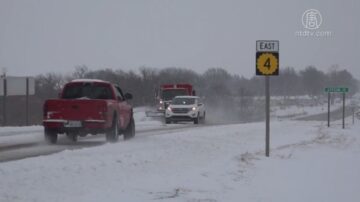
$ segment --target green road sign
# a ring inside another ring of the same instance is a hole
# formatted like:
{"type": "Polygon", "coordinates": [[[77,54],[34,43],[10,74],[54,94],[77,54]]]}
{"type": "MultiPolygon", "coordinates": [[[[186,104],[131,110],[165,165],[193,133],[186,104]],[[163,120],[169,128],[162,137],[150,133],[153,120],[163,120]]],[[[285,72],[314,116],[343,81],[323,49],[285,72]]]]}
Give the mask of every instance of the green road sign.
{"type": "Polygon", "coordinates": [[[327,87],[326,89],[325,87],[325,92],[329,93],[332,92],[343,93],[347,93],[349,90],[349,88],[345,87],[327,87]]]}

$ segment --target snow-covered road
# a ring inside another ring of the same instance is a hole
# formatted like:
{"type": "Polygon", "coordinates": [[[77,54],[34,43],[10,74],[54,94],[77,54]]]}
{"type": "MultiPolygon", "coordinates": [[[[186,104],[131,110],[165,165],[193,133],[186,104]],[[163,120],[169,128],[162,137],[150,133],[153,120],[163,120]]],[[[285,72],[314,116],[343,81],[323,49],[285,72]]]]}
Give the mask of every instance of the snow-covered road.
{"type": "MultiPolygon", "coordinates": [[[[88,147],[99,146],[106,143],[104,134],[101,134],[94,136],[89,135],[85,137],[79,137],[79,142],[74,143],[68,139],[65,135],[60,135],[58,143],[55,145],[49,145],[44,141],[43,128],[42,126],[31,126],[29,127],[2,127],[0,131],[0,162],[15,160],[38,156],[51,154],[62,151],[80,149],[88,147]]],[[[139,137],[143,136],[167,134],[181,130],[186,130],[193,127],[203,127],[214,124],[199,125],[187,124],[188,123],[178,124],[165,124],[160,120],[155,120],[146,117],[144,107],[135,109],[134,117],[136,121],[136,136],[139,137]]]]}
{"type": "MultiPolygon", "coordinates": [[[[106,144],[105,137],[103,134],[101,134],[94,136],[80,137],[78,142],[74,143],[70,140],[64,135],[59,136],[59,142],[55,145],[51,145],[47,144],[44,140],[43,129],[41,125],[37,127],[29,127],[29,133],[26,133],[21,130],[20,129],[17,133],[13,132],[3,132],[3,136],[0,136],[0,162],[22,159],[30,157],[34,157],[42,155],[46,155],[67,150],[71,150],[80,149],[88,147],[98,146],[106,144]]],[[[149,136],[167,134],[179,131],[182,131],[190,129],[194,127],[205,127],[210,125],[202,125],[176,124],[168,125],[168,126],[160,124],[158,127],[154,127],[146,129],[140,126],[136,131],[136,137],[140,138],[144,136],[149,136]]],[[[24,128],[28,128],[28,127],[23,127],[24,128]]]]}

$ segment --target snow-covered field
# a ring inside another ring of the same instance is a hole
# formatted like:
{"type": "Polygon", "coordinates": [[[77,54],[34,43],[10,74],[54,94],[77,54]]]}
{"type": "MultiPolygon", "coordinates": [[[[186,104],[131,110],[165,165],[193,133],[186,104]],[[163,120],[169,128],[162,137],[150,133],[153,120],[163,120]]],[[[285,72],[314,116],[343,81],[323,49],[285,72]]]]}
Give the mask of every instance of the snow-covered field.
{"type": "MultiPolygon", "coordinates": [[[[327,128],[324,122],[278,121],[271,122],[271,157],[264,157],[265,123],[255,123],[185,128],[180,130],[140,133],[132,140],[76,150],[67,150],[56,154],[0,163],[0,202],[22,201],[47,202],[58,202],[136,201],[235,201],[298,202],[310,201],[317,202],[360,201],[360,144],[359,137],[360,121],[355,122],[354,126],[348,119],[346,129],[341,129],[340,122],[332,124],[332,128],[327,128]]],[[[177,125],[164,126],[161,122],[145,119],[139,111],[136,119],[138,127],[143,130],[159,127],[174,127],[177,125]]],[[[33,136],[39,135],[35,126],[33,136]]]]}

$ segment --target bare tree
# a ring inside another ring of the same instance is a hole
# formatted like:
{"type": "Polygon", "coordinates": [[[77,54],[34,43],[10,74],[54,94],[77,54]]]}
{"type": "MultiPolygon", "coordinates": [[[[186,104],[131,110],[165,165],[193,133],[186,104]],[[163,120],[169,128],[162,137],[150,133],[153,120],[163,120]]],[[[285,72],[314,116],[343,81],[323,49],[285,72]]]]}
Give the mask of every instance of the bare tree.
{"type": "Polygon", "coordinates": [[[309,66],[304,70],[300,72],[300,73],[302,77],[302,83],[305,93],[313,97],[322,94],[324,90],[326,84],[326,80],[327,80],[326,76],[322,71],[318,70],[313,66],[309,66]]]}
{"type": "Polygon", "coordinates": [[[73,72],[73,76],[75,79],[78,78],[86,78],[88,73],[89,73],[89,68],[85,65],[80,65],[75,67],[75,71],[73,72]]]}

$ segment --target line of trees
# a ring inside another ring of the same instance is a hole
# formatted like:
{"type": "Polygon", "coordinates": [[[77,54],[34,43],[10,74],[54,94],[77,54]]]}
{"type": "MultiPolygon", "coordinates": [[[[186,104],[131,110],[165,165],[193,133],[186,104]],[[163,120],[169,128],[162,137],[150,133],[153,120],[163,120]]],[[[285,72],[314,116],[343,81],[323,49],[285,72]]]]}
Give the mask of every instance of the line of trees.
{"type": "MultiPolygon", "coordinates": [[[[125,92],[131,92],[134,96],[132,102],[134,106],[153,105],[155,90],[160,84],[167,83],[189,83],[193,84],[199,96],[205,97],[207,104],[218,107],[222,107],[221,111],[225,111],[234,112],[235,109],[248,118],[253,114],[257,113],[255,109],[259,109],[254,104],[254,97],[260,96],[264,96],[264,81],[262,77],[255,76],[251,78],[247,78],[235,74],[231,74],[222,68],[211,68],[201,74],[189,69],[181,68],[171,68],[159,69],[146,67],[142,67],[136,71],[124,71],[120,69],[111,69],[91,70],[84,65],[82,66],[77,66],[71,74],[66,74],[47,73],[36,76],[36,95],[31,97],[31,116],[32,124],[37,124],[41,123],[42,117],[42,105],[45,99],[56,98],[62,87],[65,83],[74,79],[85,78],[103,79],[120,85],[125,92]]],[[[336,66],[332,67],[329,72],[325,73],[313,66],[309,66],[303,70],[297,71],[292,67],[288,67],[281,69],[279,76],[271,77],[271,95],[287,97],[292,96],[308,95],[316,99],[324,94],[324,88],[328,86],[345,86],[350,88],[349,96],[356,93],[359,87],[358,82],[347,70],[343,70],[336,66]]],[[[16,98],[10,98],[8,106],[8,123],[12,125],[22,125],[23,121],[18,117],[25,116],[22,109],[18,107],[22,99],[16,98]]]]}
{"type": "MultiPolygon", "coordinates": [[[[85,66],[77,66],[71,75],[65,75],[50,73],[40,75],[36,77],[36,96],[43,98],[56,97],[63,84],[71,80],[79,78],[90,78],[106,80],[118,84],[124,89],[135,94],[134,104],[139,105],[148,105],[154,98],[154,89],[163,83],[179,83],[183,82],[193,84],[200,94],[208,97],[238,96],[236,95],[253,96],[263,96],[264,88],[263,78],[255,76],[249,79],[239,75],[228,73],[224,68],[210,68],[202,74],[197,73],[193,70],[182,68],[170,68],[160,69],[144,67],[140,68],[138,72],[108,69],[98,70],[91,70],[85,66]]],[[[358,82],[348,70],[342,70],[336,66],[332,67],[330,71],[325,73],[313,66],[309,66],[303,70],[297,71],[292,67],[287,67],[282,69],[279,76],[271,77],[271,92],[273,96],[291,96],[308,95],[312,97],[323,95],[325,87],[332,86],[347,86],[350,90],[350,95],[356,93],[359,87],[358,82]]]]}

